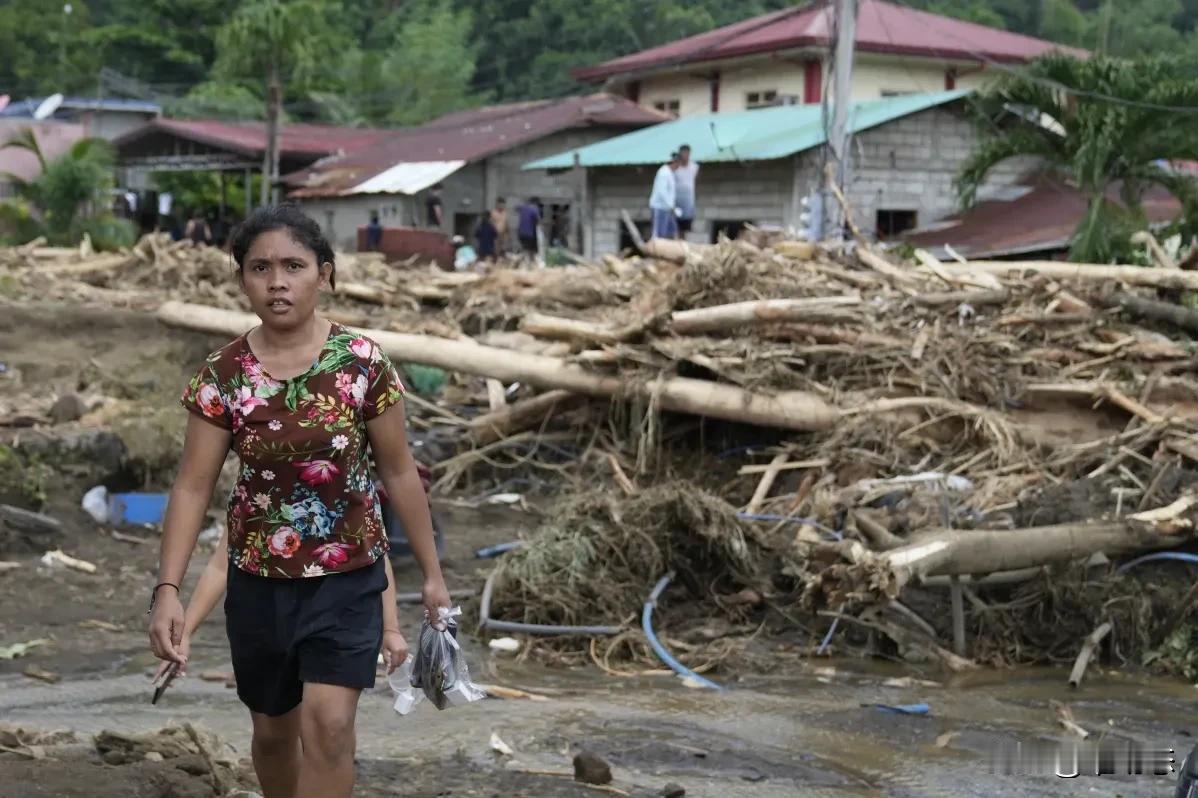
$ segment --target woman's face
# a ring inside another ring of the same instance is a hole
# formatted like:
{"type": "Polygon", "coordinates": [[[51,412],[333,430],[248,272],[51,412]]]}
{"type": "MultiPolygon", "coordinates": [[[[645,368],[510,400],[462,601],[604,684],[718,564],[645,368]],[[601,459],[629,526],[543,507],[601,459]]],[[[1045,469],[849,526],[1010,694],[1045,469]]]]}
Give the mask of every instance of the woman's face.
{"type": "Polygon", "coordinates": [[[319,292],[327,287],[332,269],[332,264],[317,264],[315,253],[293,239],[288,230],[280,229],[263,232],[253,242],[246,254],[241,274],[241,283],[255,314],[269,327],[282,330],[294,328],[314,316],[319,292]]]}

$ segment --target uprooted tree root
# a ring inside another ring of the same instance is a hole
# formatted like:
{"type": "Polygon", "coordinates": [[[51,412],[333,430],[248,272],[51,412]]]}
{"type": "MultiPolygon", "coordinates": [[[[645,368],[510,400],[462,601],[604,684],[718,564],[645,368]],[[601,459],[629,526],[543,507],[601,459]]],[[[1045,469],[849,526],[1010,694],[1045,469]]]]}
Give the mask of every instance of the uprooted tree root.
{"type": "Polygon", "coordinates": [[[715,584],[728,591],[767,584],[761,547],[730,504],[685,482],[669,482],[627,498],[601,489],[568,500],[532,535],[523,548],[509,555],[496,571],[494,613],[506,620],[547,624],[623,624],[637,616],[656,581],[669,571],[677,572],[676,583],[689,591],[693,610],[700,607],[719,613],[710,591],[715,584]]]}
{"type": "Polygon", "coordinates": [[[1139,573],[1117,576],[1107,573],[1097,576],[1080,566],[1039,578],[1002,595],[988,596],[987,608],[975,608],[967,615],[973,649],[977,659],[998,665],[1035,664],[1068,664],[1075,659],[1085,636],[1105,621],[1112,623],[1112,631],[1104,644],[1100,660],[1111,665],[1134,667],[1151,666],[1152,670],[1193,679],[1198,677],[1198,654],[1190,642],[1198,620],[1191,568],[1174,563],[1141,565],[1139,573]]]}

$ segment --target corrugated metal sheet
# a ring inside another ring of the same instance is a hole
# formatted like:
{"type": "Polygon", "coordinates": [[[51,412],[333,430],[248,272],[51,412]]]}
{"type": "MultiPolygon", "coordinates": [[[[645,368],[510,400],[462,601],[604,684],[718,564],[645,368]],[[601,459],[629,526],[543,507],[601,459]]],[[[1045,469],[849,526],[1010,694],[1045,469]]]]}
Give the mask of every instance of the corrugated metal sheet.
{"type": "Polygon", "coordinates": [[[386,193],[414,194],[439,182],[465,165],[467,161],[461,160],[450,161],[408,162],[398,164],[353,187],[346,193],[353,194],[386,193]]]}
{"type": "MultiPolygon", "coordinates": [[[[113,143],[118,148],[155,133],[163,133],[249,156],[262,156],[266,145],[265,122],[229,122],[214,120],[189,120],[158,118],[118,139],[113,143]]],[[[331,125],[290,124],[280,127],[280,151],[283,156],[311,156],[318,157],[342,151],[354,151],[378,142],[391,131],[381,129],[340,127],[331,125]]]]}
{"type": "MultiPolygon", "coordinates": [[[[1067,47],[1043,40],[877,0],[860,0],[856,33],[856,49],[861,52],[875,52],[974,61],[1024,62],[1050,51],[1057,50],[1083,56],[1085,51],[1067,47]]],[[[598,81],[611,76],[747,55],[808,47],[824,48],[830,45],[832,34],[830,2],[818,2],[802,7],[782,10],[608,61],[573,73],[580,80],[598,81]]]]}
{"type": "Polygon", "coordinates": [[[491,106],[448,114],[419,127],[389,131],[376,145],[321,160],[307,169],[283,177],[284,182],[295,189],[288,194],[296,199],[357,193],[356,187],[385,172],[404,164],[458,161],[469,163],[563,130],[595,126],[627,129],[660,123],[670,117],[620,97],[600,93],[588,95],[491,106]]]}
{"type": "MultiPolygon", "coordinates": [[[[1078,189],[1057,179],[1046,177],[1029,182],[1017,196],[983,201],[966,211],[936,223],[928,228],[907,233],[902,239],[911,244],[928,249],[938,256],[947,256],[946,244],[961,255],[973,258],[990,258],[1067,249],[1074,233],[1087,212],[1088,200],[1078,189]]],[[[1182,211],[1177,200],[1159,188],[1146,192],[1141,206],[1151,224],[1173,221],[1182,211]]],[[[1112,186],[1106,195],[1112,203],[1120,203],[1119,186],[1112,186]]]]}
{"type": "MultiPolygon", "coordinates": [[[[817,105],[796,105],[732,113],[688,116],[526,164],[523,169],[570,168],[576,152],[583,167],[659,164],[668,160],[669,154],[685,143],[692,147],[692,157],[701,163],[709,162],[777,159],[821,145],[826,141],[821,108],[817,105]]],[[[910,114],[958,100],[970,92],[958,91],[905,95],[855,103],[850,115],[851,130],[858,132],[910,114]]]]}

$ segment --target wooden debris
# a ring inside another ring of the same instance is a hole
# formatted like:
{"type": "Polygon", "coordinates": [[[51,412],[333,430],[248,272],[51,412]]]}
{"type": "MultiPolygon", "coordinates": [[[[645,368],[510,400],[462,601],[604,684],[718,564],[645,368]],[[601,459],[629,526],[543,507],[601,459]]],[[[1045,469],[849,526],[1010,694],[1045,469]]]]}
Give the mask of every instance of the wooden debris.
{"type": "Polygon", "coordinates": [[[50,566],[59,566],[68,568],[89,574],[95,574],[97,570],[97,566],[92,563],[79,559],[70,556],[61,551],[56,549],[45,553],[40,561],[43,565],[50,566]]]}
{"type": "Polygon", "coordinates": [[[1090,736],[1089,732],[1078,724],[1075,720],[1071,708],[1067,705],[1055,700],[1050,700],[1050,705],[1053,709],[1059,723],[1065,730],[1082,739],[1086,739],[1090,736]]]}
{"type": "Polygon", "coordinates": [[[1068,680],[1071,687],[1077,688],[1081,682],[1090,660],[1102,640],[1110,633],[1113,625],[1109,622],[1104,622],[1088,635],[1076,659],[1068,680]]]}
{"type": "Polygon", "coordinates": [[[61,679],[60,675],[54,672],[43,669],[35,665],[29,665],[21,672],[26,676],[41,681],[52,684],[58,683],[61,679]]]}
{"type": "Polygon", "coordinates": [[[34,534],[47,535],[53,535],[63,532],[61,522],[52,517],[13,506],[0,504],[0,522],[13,528],[34,534]]]}
{"type": "Polygon", "coordinates": [[[1167,323],[1190,332],[1198,332],[1198,310],[1157,300],[1137,296],[1126,293],[1116,293],[1109,298],[1109,304],[1118,307],[1132,317],[1167,323]]]}
{"type": "Polygon", "coordinates": [[[555,412],[568,410],[585,401],[585,397],[563,390],[551,390],[470,420],[468,427],[469,438],[477,445],[485,445],[517,433],[540,425],[555,412]]]}
{"type": "Polygon", "coordinates": [[[968,275],[988,274],[1000,277],[1025,274],[1038,274],[1048,277],[1086,282],[1116,281],[1134,285],[1187,290],[1198,290],[1198,275],[1179,270],[1140,267],[1136,266],[1114,266],[1099,264],[1070,263],[1061,261],[993,261],[972,260],[962,264],[943,264],[943,268],[951,275],[968,275]]]}

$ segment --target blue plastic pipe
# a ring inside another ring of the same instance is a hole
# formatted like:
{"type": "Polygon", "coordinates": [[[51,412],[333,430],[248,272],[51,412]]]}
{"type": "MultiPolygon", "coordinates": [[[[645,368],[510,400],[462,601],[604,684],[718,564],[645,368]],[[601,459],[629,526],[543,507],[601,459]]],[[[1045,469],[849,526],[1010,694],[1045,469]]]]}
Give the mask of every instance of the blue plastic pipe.
{"type": "Polygon", "coordinates": [[[658,639],[652,627],[652,613],[661,594],[675,575],[671,571],[657,582],[650,596],[643,606],[642,619],[642,628],[652,648],[659,658],[676,673],[681,676],[691,679],[703,686],[720,692],[725,688],[688,669],[675,659],[658,639]]]}
{"type": "Polygon", "coordinates": [[[1122,574],[1131,568],[1145,562],[1160,560],[1172,560],[1198,564],[1198,554],[1183,552],[1159,552],[1142,556],[1133,560],[1123,564],[1116,570],[1116,574],[1122,574]]]}

